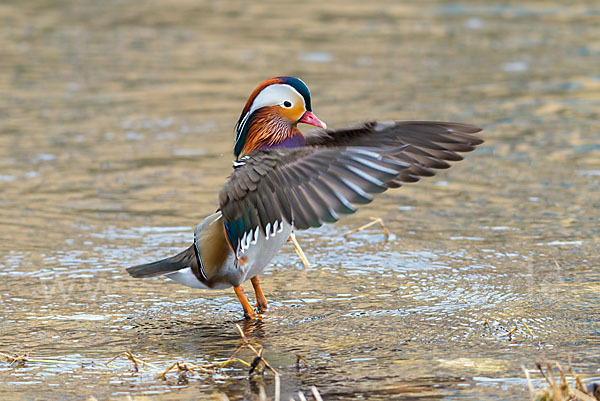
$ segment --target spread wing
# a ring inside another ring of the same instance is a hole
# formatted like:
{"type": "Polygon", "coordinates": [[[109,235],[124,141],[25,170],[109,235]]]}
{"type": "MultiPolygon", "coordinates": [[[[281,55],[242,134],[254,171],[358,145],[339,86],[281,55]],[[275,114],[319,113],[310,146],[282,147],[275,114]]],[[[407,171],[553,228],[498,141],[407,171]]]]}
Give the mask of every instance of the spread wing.
{"type": "Polygon", "coordinates": [[[321,226],[324,222],[336,222],[341,214],[348,214],[356,211],[354,204],[367,204],[373,199],[371,194],[380,193],[391,187],[398,187],[404,182],[415,182],[422,176],[434,175],[433,169],[446,168],[450,166],[446,161],[454,161],[463,159],[457,152],[468,152],[483,141],[467,134],[479,131],[476,127],[461,124],[421,122],[392,122],[388,123],[367,123],[360,126],[339,130],[325,130],[311,133],[307,140],[309,146],[287,149],[257,150],[235,164],[236,168],[219,195],[219,201],[226,232],[232,246],[238,256],[256,240],[260,231],[268,238],[281,230],[284,221],[299,229],[321,226]]]}
{"type": "Polygon", "coordinates": [[[307,132],[307,145],[328,147],[345,146],[374,146],[379,148],[396,147],[407,144],[411,145],[396,158],[412,165],[393,180],[387,183],[389,187],[398,187],[404,182],[417,182],[421,176],[432,176],[436,173],[430,169],[445,169],[451,167],[446,161],[459,161],[464,158],[457,152],[470,152],[484,140],[469,134],[480,132],[481,128],[471,125],[459,123],[426,121],[395,121],[377,122],[373,121],[337,130],[314,130],[307,132]]]}

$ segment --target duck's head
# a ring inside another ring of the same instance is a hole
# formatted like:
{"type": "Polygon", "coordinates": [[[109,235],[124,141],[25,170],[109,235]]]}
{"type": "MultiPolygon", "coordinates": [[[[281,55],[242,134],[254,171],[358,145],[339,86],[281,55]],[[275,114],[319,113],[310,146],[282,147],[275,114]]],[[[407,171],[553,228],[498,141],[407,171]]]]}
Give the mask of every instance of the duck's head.
{"type": "Polygon", "coordinates": [[[241,114],[236,126],[236,140],[234,152],[236,158],[243,154],[247,154],[256,149],[283,146],[300,146],[305,143],[304,138],[297,127],[297,123],[304,123],[319,127],[326,128],[326,124],[320,120],[312,112],[310,92],[305,83],[298,78],[290,77],[275,77],[262,82],[251,94],[241,114]]]}

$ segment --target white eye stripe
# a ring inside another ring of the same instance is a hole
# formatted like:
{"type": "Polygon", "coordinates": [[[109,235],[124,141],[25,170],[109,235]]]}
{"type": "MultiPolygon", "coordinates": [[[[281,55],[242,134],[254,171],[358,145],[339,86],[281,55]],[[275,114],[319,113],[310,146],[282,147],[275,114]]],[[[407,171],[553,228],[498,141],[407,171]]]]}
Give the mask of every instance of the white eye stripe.
{"type": "Polygon", "coordinates": [[[285,100],[293,104],[294,103],[288,99],[295,99],[301,100],[305,108],[306,106],[303,97],[296,89],[289,85],[285,84],[273,84],[263,89],[256,97],[248,114],[250,114],[260,108],[267,106],[285,105],[285,100]],[[285,99],[284,103],[281,99],[285,99]]]}

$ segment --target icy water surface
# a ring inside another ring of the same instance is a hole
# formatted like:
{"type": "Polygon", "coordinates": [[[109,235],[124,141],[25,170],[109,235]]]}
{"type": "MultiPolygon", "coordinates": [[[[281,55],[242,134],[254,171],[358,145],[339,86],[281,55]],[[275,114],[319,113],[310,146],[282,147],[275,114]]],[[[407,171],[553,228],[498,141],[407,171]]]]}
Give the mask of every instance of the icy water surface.
{"type": "MultiPolygon", "coordinates": [[[[3,1],[0,11],[0,351],[73,363],[0,363],[0,399],[120,399],[128,395],[170,400],[212,398],[218,390],[233,399],[253,398],[261,384],[247,380],[247,367],[234,364],[216,376],[156,379],[157,369],[147,368],[135,373],[130,362],[121,358],[105,368],[108,359],[125,350],[163,370],[177,360],[199,364],[227,359],[241,343],[234,324],[241,324],[251,342],[264,346],[266,359],[281,373],[283,398],[316,384],[325,399],[434,399],[527,400],[527,391],[521,366],[532,368],[540,357],[571,363],[588,381],[600,377],[600,234],[600,6],[595,1],[465,2],[373,2],[323,1],[239,3],[205,1],[3,1]],[[305,269],[287,245],[263,275],[263,287],[273,307],[262,322],[241,322],[242,310],[231,290],[209,292],[189,289],[163,279],[133,280],[124,271],[124,267],[172,254],[191,242],[193,226],[217,207],[217,194],[231,169],[234,124],[250,91],[263,79],[282,74],[301,76],[312,90],[314,112],[334,128],[369,119],[435,119],[482,124],[487,143],[452,168],[424,181],[386,194],[338,224],[298,234],[314,267],[305,269]],[[376,227],[343,240],[341,234],[368,221],[370,216],[382,217],[393,234],[388,242],[376,227]],[[295,366],[297,352],[310,366],[295,366]]],[[[265,374],[267,396],[273,395],[273,376],[265,374]]]]}

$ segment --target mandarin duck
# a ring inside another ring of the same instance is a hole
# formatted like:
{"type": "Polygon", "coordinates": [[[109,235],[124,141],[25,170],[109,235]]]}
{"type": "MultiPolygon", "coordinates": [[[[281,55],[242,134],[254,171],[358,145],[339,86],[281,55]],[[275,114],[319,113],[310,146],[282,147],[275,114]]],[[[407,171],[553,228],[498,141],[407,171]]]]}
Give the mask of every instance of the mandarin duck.
{"type": "Polygon", "coordinates": [[[259,276],[294,230],[302,230],[337,221],[341,215],[356,212],[356,206],[371,202],[373,195],[435,174],[433,169],[444,169],[451,166],[447,162],[463,160],[458,153],[471,151],[484,141],[473,135],[481,130],[476,126],[458,123],[425,121],[402,121],[368,122],[341,129],[330,129],[312,112],[310,91],[302,80],[292,77],[275,77],[260,84],[250,95],[236,125],[233,171],[219,194],[219,209],[207,217],[195,228],[193,244],[179,254],[156,262],[131,267],[126,270],[134,277],[152,277],[163,275],[179,283],[193,288],[218,289],[233,287],[247,319],[256,318],[256,313],[244,294],[241,284],[250,279],[255,292],[258,312],[266,312],[267,302],[259,283],[259,276]],[[321,128],[304,134],[297,128],[299,122],[321,128]]]}

